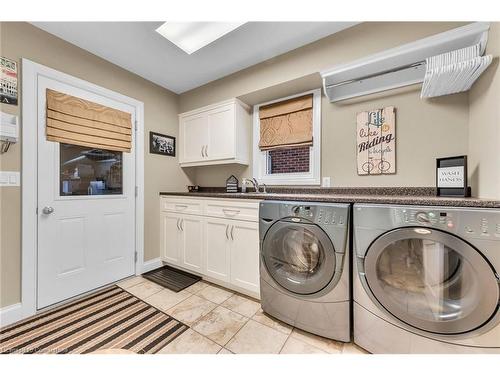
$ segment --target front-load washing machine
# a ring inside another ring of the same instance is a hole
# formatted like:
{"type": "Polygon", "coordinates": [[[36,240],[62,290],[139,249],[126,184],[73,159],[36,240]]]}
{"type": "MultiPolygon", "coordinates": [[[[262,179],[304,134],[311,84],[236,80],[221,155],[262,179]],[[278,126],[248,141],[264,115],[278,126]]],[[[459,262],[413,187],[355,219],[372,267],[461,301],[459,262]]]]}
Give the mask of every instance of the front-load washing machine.
{"type": "Polygon", "coordinates": [[[353,210],[354,257],[353,278],[354,342],[373,353],[500,353],[499,271],[500,267],[500,210],[492,209],[371,205],[355,204],[353,210]]]}
{"type": "Polygon", "coordinates": [[[349,220],[350,204],[332,204],[326,203],[265,201],[260,204],[259,220],[260,234],[260,291],[262,309],[272,316],[302,330],[340,341],[350,341],[350,314],[349,241],[349,220]]]}

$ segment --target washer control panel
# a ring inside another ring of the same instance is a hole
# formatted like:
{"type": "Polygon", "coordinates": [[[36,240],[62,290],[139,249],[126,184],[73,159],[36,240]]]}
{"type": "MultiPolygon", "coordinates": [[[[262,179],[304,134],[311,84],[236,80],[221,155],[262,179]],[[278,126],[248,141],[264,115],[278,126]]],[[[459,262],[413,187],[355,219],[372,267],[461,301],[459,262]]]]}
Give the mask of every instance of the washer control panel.
{"type": "Polygon", "coordinates": [[[334,209],[328,208],[320,208],[319,213],[317,218],[317,222],[321,224],[337,224],[341,225],[345,224],[346,219],[342,214],[338,214],[334,209]]]}
{"type": "Polygon", "coordinates": [[[333,205],[326,205],[308,204],[300,203],[296,204],[286,203],[281,206],[281,215],[284,217],[291,217],[291,220],[299,222],[303,220],[324,225],[336,225],[343,226],[347,224],[348,210],[342,207],[337,207],[333,205]]]}

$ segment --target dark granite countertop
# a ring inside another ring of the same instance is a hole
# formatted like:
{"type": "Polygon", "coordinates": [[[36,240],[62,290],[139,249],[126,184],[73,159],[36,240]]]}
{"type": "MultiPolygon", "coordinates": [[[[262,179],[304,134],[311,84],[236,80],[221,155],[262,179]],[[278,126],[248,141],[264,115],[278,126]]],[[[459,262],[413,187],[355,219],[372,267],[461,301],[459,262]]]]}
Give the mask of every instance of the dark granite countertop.
{"type": "Polygon", "coordinates": [[[175,196],[221,198],[276,200],[307,201],[349,203],[369,203],[386,204],[434,206],[470,207],[485,208],[500,208],[500,200],[494,200],[474,198],[436,197],[434,188],[401,188],[396,188],[268,188],[269,193],[257,193],[253,192],[243,193],[228,193],[224,192],[224,188],[203,188],[198,192],[159,192],[163,196],[175,196]]]}

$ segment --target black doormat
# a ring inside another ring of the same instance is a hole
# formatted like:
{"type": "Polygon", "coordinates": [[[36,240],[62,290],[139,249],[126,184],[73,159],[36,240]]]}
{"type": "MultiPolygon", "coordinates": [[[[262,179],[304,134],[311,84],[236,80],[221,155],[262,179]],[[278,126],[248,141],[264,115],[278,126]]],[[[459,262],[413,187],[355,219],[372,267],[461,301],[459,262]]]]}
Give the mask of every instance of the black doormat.
{"type": "Polygon", "coordinates": [[[145,278],[175,292],[178,292],[201,280],[201,277],[169,266],[164,266],[141,275],[145,278]]]}

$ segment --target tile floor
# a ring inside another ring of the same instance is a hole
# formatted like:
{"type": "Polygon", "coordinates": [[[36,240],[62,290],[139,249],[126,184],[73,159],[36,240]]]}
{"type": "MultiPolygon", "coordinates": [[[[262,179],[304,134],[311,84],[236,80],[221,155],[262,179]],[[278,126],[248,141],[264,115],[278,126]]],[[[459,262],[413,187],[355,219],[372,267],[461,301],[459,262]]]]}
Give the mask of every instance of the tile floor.
{"type": "Polygon", "coordinates": [[[204,281],[200,281],[178,293],[173,292],[141,277],[133,277],[116,284],[159,309],[188,325],[190,329],[177,338],[159,352],[166,354],[284,354],[363,354],[367,352],[353,344],[346,344],[307,333],[276,320],[263,312],[258,301],[204,281]]]}

